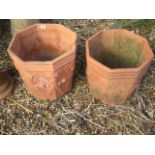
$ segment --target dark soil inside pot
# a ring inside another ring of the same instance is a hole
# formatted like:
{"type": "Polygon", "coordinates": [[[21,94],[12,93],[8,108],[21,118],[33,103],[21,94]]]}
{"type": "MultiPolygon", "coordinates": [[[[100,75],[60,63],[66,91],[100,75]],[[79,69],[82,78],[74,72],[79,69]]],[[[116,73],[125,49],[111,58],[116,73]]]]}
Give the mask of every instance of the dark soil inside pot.
{"type": "Polygon", "coordinates": [[[93,57],[98,61],[107,66],[111,68],[133,68],[137,67],[141,64],[144,59],[143,50],[143,44],[141,43],[137,43],[136,40],[132,40],[132,39],[118,37],[112,38],[109,37],[106,41],[106,39],[104,39],[98,42],[94,42],[95,46],[93,44],[90,50],[92,54],[93,57]]]}

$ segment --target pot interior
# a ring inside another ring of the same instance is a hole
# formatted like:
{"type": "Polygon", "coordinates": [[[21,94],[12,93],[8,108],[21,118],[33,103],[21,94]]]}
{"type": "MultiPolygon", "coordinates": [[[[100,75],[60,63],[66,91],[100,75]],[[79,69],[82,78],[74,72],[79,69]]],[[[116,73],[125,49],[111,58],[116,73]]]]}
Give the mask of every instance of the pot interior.
{"type": "Polygon", "coordinates": [[[35,39],[34,41],[33,39],[32,45],[29,47],[24,44],[26,44],[24,41],[23,46],[23,48],[21,48],[22,54],[19,56],[25,61],[49,61],[54,59],[58,57],[64,53],[66,52],[64,51],[62,51],[51,46],[47,45],[44,44],[44,43],[37,41],[37,39],[35,39]],[[37,42],[39,43],[36,43],[37,42]]]}
{"type": "Polygon", "coordinates": [[[12,46],[11,49],[15,54],[23,60],[26,61],[49,61],[54,59],[58,57],[71,50],[75,44],[75,34],[62,28],[63,27],[55,26],[46,26],[46,28],[42,30],[40,26],[40,25],[37,27],[35,27],[22,32],[17,35],[16,36],[12,46]]]}
{"type": "Polygon", "coordinates": [[[111,32],[107,33],[106,32],[104,33],[99,35],[89,41],[89,48],[91,56],[98,61],[103,64],[111,68],[133,68],[137,67],[141,64],[144,59],[143,45],[143,41],[133,37],[132,35],[130,36],[123,34],[115,32],[116,33],[111,32]]]}

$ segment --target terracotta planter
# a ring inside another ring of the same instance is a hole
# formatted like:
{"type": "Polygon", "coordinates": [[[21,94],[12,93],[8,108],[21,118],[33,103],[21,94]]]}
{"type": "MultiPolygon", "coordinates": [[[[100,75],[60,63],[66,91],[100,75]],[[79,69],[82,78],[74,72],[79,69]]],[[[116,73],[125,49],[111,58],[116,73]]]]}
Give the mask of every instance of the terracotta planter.
{"type": "Polygon", "coordinates": [[[9,46],[8,51],[13,61],[15,66],[19,72],[21,77],[30,93],[34,96],[41,99],[56,99],[63,95],[71,89],[75,65],[76,51],[76,34],[70,30],[61,25],[57,24],[36,24],[22,31],[17,33],[13,38],[9,46]]]}
{"type": "Polygon", "coordinates": [[[127,98],[131,95],[133,91],[137,86],[146,72],[150,63],[153,58],[153,54],[146,39],[140,36],[126,30],[121,29],[117,30],[105,30],[101,31],[90,38],[86,42],[87,71],[88,82],[90,89],[90,91],[94,97],[98,99],[102,102],[106,104],[121,104],[125,102],[127,98]]]}
{"type": "Polygon", "coordinates": [[[29,26],[33,25],[34,24],[39,23],[39,19],[12,19],[10,20],[11,24],[11,34],[13,35],[17,32],[26,28],[29,26]]]}
{"type": "Polygon", "coordinates": [[[4,99],[6,97],[10,94],[13,89],[13,85],[14,87],[13,82],[14,84],[12,77],[8,75],[8,74],[4,72],[0,72],[0,100],[4,99]]]}

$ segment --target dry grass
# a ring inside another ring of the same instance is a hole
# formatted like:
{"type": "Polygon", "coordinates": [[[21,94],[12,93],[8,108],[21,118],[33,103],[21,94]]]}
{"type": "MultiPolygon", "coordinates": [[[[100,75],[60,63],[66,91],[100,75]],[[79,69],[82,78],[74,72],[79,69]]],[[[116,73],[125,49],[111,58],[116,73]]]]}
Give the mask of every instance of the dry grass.
{"type": "MultiPolygon", "coordinates": [[[[85,58],[85,49],[84,47],[85,39],[101,29],[110,27],[116,21],[110,20],[42,20],[42,22],[54,22],[61,23],[70,28],[78,33],[78,43],[76,73],[73,85],[73,90],[56,101],[45,101],[39,100],[33,97],[26,91],[25,87],[13,65],[6,51],[11,37],[9,35],[7,31],[0,37],[0,48],[1,52],[0,63],[0,69],[7,71],[15,78],[15,88],[13,93],[8,97],[0,102],[0,133],[3,134],[155,134],[155,117],[154,113],[155,103],[155,62],[153,61],[149,69],[147,74],[137,89],[124,105],[114,105],[106,106],[97,101],[90,95],[86,79],[85,70],[86,65],[85,58]]],[[[149,38],[148,32],[144,33],[143,29],[139,29],[139,33],[149,38]]],[[[151,39],[150,44],[153,49],[155,48],[154,44],[154,40],[151,39]]],[[[153,31],[152,27],[149,31],[153,31]]]]}

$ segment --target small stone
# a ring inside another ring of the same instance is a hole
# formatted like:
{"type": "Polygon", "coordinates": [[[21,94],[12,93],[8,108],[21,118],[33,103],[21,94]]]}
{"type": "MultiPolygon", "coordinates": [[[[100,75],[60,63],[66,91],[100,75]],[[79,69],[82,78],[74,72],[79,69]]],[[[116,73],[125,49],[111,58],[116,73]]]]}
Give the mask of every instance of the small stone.
{"type": "Polygon", "coordinates": [[[11,109],[7,109],[6,113],[8,114],[11,113],[11,109]]]}

